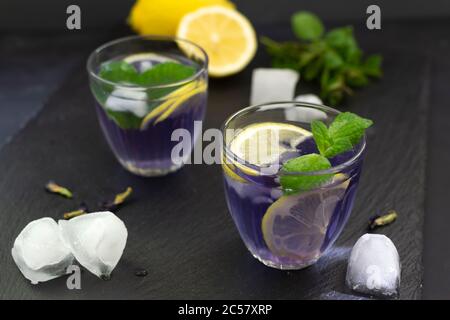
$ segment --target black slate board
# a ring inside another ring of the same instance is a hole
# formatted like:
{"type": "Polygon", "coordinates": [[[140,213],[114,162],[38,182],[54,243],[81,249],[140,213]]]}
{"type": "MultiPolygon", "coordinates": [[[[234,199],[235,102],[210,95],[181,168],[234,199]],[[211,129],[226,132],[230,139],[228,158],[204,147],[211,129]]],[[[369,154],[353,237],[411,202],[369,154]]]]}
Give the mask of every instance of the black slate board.
{"type": "MultiPolygon", "coordinates": [[[[175,174],[162,178],[144,179],[126,173],[115,160],[101,135],[95,116],[84,67],[80,66],[50,99],[41,113],[7,145],[0,151],[0,221],[2,246],[0,250],[0,298],[62,299],[107,298],[161,299],[165,298],[230,299],[292,299],[328,297],[336,293],[350,294],[344,285],[346,262],[351,246],[364,231],[369,216],[394,208],[400,213],[399,221],[381,231],[391,238],[399,250],[403,267],[401,299],[419,298],[422,278],[422,236],[427,120],[429,65],[420,54],[408,54],[402,46],[388,48],[381,45],[387,40],[381,36],[367,35],[371,50],[381,51],[385,57],[385,78],[362,91],[347,104],[346,108],[373,119],[376,123],[368,138],[368,151],[363,175],[352,216],[334,249],[315,265],[302,271],[284,272],[267,268],[252,258],[243,245],[228,213],[224,199],[220,166],[190,165],[175,174]],[[120,191],[129,184],[135,188],[134,200],[118,212],[129,229],[129,237],[126,250],[110,281],[102,281],[85,271],[82,276],[82,290],[68,291],[63,277],[34,287],[24,279],[14,264],[9,252],[15,237],[29,221],[45,216],[60,218],[62,213],[72,209],[82,200],[95,204],[99,199],[120,191]],[[75,190],[76,199],[71,201],[43,192],[43,186],[50,178],[75,190]],[[149,271],[148,277],[135,277],[134,270],[144,268],[149,271]]],[[[266,56],[261,54],[247,71],[235,77],[211,82],[209,106],[205,127],[218,127],[229,114],[248,104],[251,67],[267,64],[266,56]]]]}

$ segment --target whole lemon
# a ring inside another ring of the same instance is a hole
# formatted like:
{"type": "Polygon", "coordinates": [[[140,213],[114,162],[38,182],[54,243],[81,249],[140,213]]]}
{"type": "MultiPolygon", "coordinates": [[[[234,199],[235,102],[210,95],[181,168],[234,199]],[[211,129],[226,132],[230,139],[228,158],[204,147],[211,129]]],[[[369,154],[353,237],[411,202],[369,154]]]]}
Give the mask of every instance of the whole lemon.
{"type": "Polygon", "coordinates": [[[185,14],[205,6],[216,5],[224,6],[230,8],[234,8],[234,4],[227,0],[137,0],[132,8],[128,18],[128,22],[133,29],[138,33],[143,35],[147,34],[173,36],[176,35],[176,31],[180,20],[185,14]]]}

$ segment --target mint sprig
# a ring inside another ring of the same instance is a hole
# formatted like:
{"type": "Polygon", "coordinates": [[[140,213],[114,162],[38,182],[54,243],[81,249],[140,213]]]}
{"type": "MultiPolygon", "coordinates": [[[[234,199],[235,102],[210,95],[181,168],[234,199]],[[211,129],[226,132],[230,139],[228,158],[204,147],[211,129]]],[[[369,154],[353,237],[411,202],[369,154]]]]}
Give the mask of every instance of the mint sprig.
{"type": "MultiPolygon", "coordinates": [[[[331,165],[328,159],[332,158],[342,153],[350,150],[359,143],[365,132],[373,123],[371,120],[363,118],[355,114],[349,112],[339,113],[329,127],[321,121],[316,120],[311,123],[311,130],[318,149],[321,154],[307,154],[287,161],[283,166],[281,171],[288,172],[306,172],[330,169],[331,165]]],[[[280,183],[285,194],[291,194],[306,191],[314,188],[328,181],[334,174],[323,174],[310,176],[306,175],[282,175],[280,178],[280,183]]]]}
{"type": "Polygon", "coordinates": [[[352,26],[336,28],[326,32],[322,22],[317,16],[310,12],[300,11],[292,16],[291,20],[292,30],[299,41],[277,42],[265,37],[261,38],[261,42],[265,45],[267,51],[272,58],[272,66],[279,68],[289,68],[299,71],[306,81],[316,81],[320,86],[320,94],[323,100],[332,105],[336,105],[348,95],[353,94],[353,89],[365,86],[370,83],[370,78],[380,78],[382,74],[381,65],[383,58],[379,55],[372,55],[365,58],[354,36],[352,26]]]}
{"type": "Polygon", "coordinates": [[[352,149],[356,145],[357,145],[364,134],[365,130],[370,127],[373,123],[371,120],[363,118],[351,112],[345,112],[339,114],[327,129],[326,125],[322,122],[317,120],[311,123],[311,128],[314,139],[319,150],[320,154],[328,158],[331,158],[339,154],[352,149]]]}
{"type": "MultiPolygon", "coordinates": [[[[99,75],[103,79],[120,84],[142,86],[147,87],[165,85],[178,82],[188,78],[194,75],[196,70],[193,66],[189,66],[174,62],[166,62],[158,64],[151,68],[141,73],[139,73],[133,65],[123,61],[112,61],[101,64],[99,75]]],[[[139,129],[143,118],[137,116],[130,110],[117,111],[108,109],[107,100],[114,90],[114,86],[110,84],[93,83],[92,88],[96,97],[104,107],[109,117],[115,121],[117,125],[123,129],[139,129]]],[[[147,113],[151,111],[158,106],[161,102],[151,100],[159,100],[180,87],[178,85],[165,88],[150,88],[146,90],[147,109],[147,113]]]]}
{"type": "MultiPolygon", "coordinates": [[[[332,175],[328,174],[324,175],[310,175],[312,176],[304,175],[282,175],[280,178],[280,183],[285,194],[292,194],[301,191],[306,191],[316,187],[327,181],[332,175]]],[[[325,170],[331,168],[331,165],[328,159],[321,155],[315,154],[308,154],[287,161],[283,166],[282,170],[285,172],[308,172],[321,170],[325,170]]]]}
{"type": "Polygon", "coordinates": [[[103,63],[100,68],[99,75],[102,78],[109,81],[122,84],[134,84],[139,75],[137,71],[134,66],[123,61],[113,61],[111,62],[103,63]]]}

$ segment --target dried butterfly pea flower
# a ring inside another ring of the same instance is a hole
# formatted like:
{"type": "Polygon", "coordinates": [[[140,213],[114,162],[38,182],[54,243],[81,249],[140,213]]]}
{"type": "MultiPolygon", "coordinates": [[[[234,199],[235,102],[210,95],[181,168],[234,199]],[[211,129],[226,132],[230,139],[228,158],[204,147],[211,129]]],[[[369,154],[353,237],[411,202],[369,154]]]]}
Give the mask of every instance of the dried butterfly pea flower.
{"type": "Polygon", "coordinates": [[[369,220],[369,230],[373,230],[376,228],[387,225],[393,222],[397,219],[398,213],[394,210],[389,210],[387,214],[381,216],[377,215],[373,217],[369,220]]]}
{"type": "Polygon", "coordinates": [[[63,214],[64,219],[68,220],[75,217],[88,213],[89,211],[86,204],[85,203],[81,203],[79,208],[76,210],[68,212],[63,214]]]}
{"type": "Polygon", "coordinates": [[[72,198],[73,196],[72,192],[68,189],[64,187],[59,185],[52,181],[49,181],[46,185],[45,187],[48,192],[60,195],[67,198],[72,198]]]}
{"type": "Polygon", "coordinates": [[[122,204],[126,201],[126,200],[131,194],[133,190],[131,187],[128,187],[125,191],[116,195],[113,201],[107,202],[103,202],[101,205],[102,209],[112,211],[116,209],[122,204]]]}
{"type": "Polygon", "coordinates": [[[140,269],[136,270],[134,274],[136,275],[134,276],[140,277],[144,277],[148,275],[148,271],[144,269],[140,269]]]}

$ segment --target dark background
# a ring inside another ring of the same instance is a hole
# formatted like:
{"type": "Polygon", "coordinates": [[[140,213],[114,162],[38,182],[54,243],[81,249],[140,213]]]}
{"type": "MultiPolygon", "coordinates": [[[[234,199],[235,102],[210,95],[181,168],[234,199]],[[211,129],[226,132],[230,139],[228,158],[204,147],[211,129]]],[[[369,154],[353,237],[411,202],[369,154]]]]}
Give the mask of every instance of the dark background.
{"type": "MultiPolygon", "coordinates": [[[[254,24],[259,25],[278,23],[285,23],[292,12],[296,10],[310,10],[316,12],[325,20],[338,22],[351,20],[364,22],[365,18],[365,12],[368,5],[376,4],[382,7],[382,17],[384,21],[388,21],[436,19],[450,18],[450,0],[381,0],[375,1],[361,0],[237,0],[234,2],[238,7],[254,24]]],[[[78,4],[82,10],[82,23],[84,31],[92,31],[92,29],[108,29],[113,25],[122,24],[135,0],[77,0],[41,0],[37,1],[27,0],[1,0],[0,5],[0,30],[32,30],[36,31],[57,29],[65,31],[66,11],[67,5],[78,4]]]]}
{"type": "MultiPolygon", "coordinates": [[[[1,0],[0,5],[0,52],[4,58],[7,54],[26,56],[28,48],[33,48],[33,54],[38,56],[44,67],[34,65],[31,58],[28,63],[21,60],[21,65],[14,64],[14,59],[0,61],[0,148],[32,118],[44,104],[49,94],[54,91],[78,61],[77,33],[104,32],[124,24],[133,0],[112,1],[108,0],[91,0],[77,1],[55,0],[26,1],[20,0],[1,0]],[[63,34],[68,33],[65,27],[66,17],[66,9],[69,4],[79,4],[82,12],[82,30],[66,36],[71,39],[70,45],[65,44],[63,49],[57,50],[65,41],[63,34]],[[48,40],[54,35],[54,41],[48,40]],[[11,73],[16,76],[11,80],[11,73]],[[25,91],[29,94],[21,95],[25,91]]],[[[415,26],[407,36],[410,40],[419,32],[429,38],[432,44],[437,29],[444,35],[447,29],[447,39],[441,37],[435,47],[436,51],[429,54],[438,56],[450,52],[450,0],[386,0],[382,1],[350,0],[341,1],[331,0],[298,1],[290,0],[240,0],[235,2],[239,10],[249,17],[257,30],[273,25],[288,25],[291,13],[299,9],[314,11],[330,25],[345,23],[352,23],[357,30],[365,27],[366,9],[369,4],[378,4],[382,11],[382,29],[393,28],[402,23],[415,26]]],[[[426,200],[424,255],[424,298],[450,298],[450,277],[447,276],[450,269],[450,217],[448,213],[448,199],[450,187],[450,173],[447,166],[450,161],[450,141],[448,131],[450,120],[450,108],[448,100],[440,100],[438,96],[430,98],[433,103],[428,126],[426,200]]],[[[444,92],[450,81],[450,75],[436,65],[431,70],[438,81],[434,83],[437,91],[444,92]]],[[[419,41],[411,47],[411,51],[427,51],[419,41]]],[[[448,61],[448,58],[439,58],[440,62],[448,61]]],[[[396,46],[393,41],[385,46],[396,46]]],[[[404,40],[400,37],[396,40],[400,43],[404,40]]]]}

